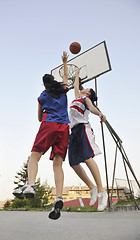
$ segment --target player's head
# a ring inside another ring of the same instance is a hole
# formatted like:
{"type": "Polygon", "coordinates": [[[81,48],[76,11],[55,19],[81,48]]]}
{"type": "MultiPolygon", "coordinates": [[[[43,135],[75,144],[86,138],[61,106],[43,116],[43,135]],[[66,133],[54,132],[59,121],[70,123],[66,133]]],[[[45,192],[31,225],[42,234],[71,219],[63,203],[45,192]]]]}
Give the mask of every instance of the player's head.
{"type": "Polygon", "coordinates": [[[48,86],[46,85],[49,84],[54,81],[54,77],[53,76],[49,74],[45,74],[43,77],[43,80],[44,86],[48,86]]]}
{"type": "Polygon", "coordinates": [[[97,101],[98,98],[97,97],[95,92],[91,87],[90,92],[90,93],[89,97],[93,104],[96,100],[97,101]]]}
{"type": "Polygon", "coordinates": [[[53,76],[49,74],[45,74],[42,79],[46,90],[51,96],[55,98],[59,98],[61,96],[59,95],[68,91],[68,89],[64,89],[63,84],[59,82],[55,81],[53,76]]]}
{"type": "Polygon", "coordinates": [[[93,105],[96,100],[97,102],[97,97],[95,91],[91,88],[84,89],[83,87],[79,85],[79,89],[81,94],[90,97],[88,98],[92,101],[93,105]]]}

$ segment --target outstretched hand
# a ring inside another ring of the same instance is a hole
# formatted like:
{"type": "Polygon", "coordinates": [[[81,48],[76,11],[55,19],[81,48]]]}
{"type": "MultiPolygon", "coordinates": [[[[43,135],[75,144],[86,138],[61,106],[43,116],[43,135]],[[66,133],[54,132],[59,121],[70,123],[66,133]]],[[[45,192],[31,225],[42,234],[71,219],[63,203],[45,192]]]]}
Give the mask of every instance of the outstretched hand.
{"type": "Polygon", "coordinates": [[[66,51],[63,51],[63,54],[62,59],[63,63],[66,63],[69,55],[68,55],[66,51]]]}

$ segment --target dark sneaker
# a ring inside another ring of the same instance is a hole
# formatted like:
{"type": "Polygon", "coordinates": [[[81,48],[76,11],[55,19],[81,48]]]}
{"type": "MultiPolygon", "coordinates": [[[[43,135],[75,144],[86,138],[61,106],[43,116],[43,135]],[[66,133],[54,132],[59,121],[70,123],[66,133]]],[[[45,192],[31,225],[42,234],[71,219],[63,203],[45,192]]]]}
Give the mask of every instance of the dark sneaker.
{"type": "Polygon", "coordinates": [[[17,188],[19,189],[14,190],[13,195],[18,198],[21,199],[23,199],[25,196],[23,193],[24,190],[26,189],[27,185],[26,185],[21,188],[17,188]]]}
{"type": "Polygon", "coordinates": [[[62,197],[58,197],[55,202],[54,201],[53,207],[50,213],[49,214],[49,218],[55,220],[59,218],[61,214],[60,211],[63,207],[63,201],[62,197]]]}
{"type": "Polygon", "coordinates": [[[35,185],[27,185],[25,189],[23,191],[24,196],[27,198],[34,198],[35,192],[36,190],[35,185]]]}

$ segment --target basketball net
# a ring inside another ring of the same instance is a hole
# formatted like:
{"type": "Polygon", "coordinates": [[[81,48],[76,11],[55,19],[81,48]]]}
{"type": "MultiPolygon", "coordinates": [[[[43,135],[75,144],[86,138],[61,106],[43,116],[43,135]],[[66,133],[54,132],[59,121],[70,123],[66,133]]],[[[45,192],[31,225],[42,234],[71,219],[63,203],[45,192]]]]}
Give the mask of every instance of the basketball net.
{"type": "MultiPolygon", "coordinates": [[[[67,64],[68,79],[68,87],[73,87],[73,84],[75,80],[76,75],[78,68],[76,65],[72,64],[67,64]]],[[[64,66],[62,66],[59,70],[59,74],[63,79],[64,73],[64,66]]]]}

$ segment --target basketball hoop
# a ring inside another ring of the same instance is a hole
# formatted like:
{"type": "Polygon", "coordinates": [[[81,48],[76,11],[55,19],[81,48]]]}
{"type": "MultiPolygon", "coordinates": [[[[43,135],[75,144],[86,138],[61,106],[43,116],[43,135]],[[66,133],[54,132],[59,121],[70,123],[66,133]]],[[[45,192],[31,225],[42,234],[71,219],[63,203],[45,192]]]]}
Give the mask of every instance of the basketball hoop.
{"type": "MultiPolygon", "coordinates": [[[[76,75],[78,68],[76,65],[72,64],[67,64],[68,79],[68,85],[70,88],[71,84],[72,86],[75,80],[76,75]]],[[[64,66],[62,66],[59,70],[59,74],[63,79],[64,73],[64,66]]]]}

